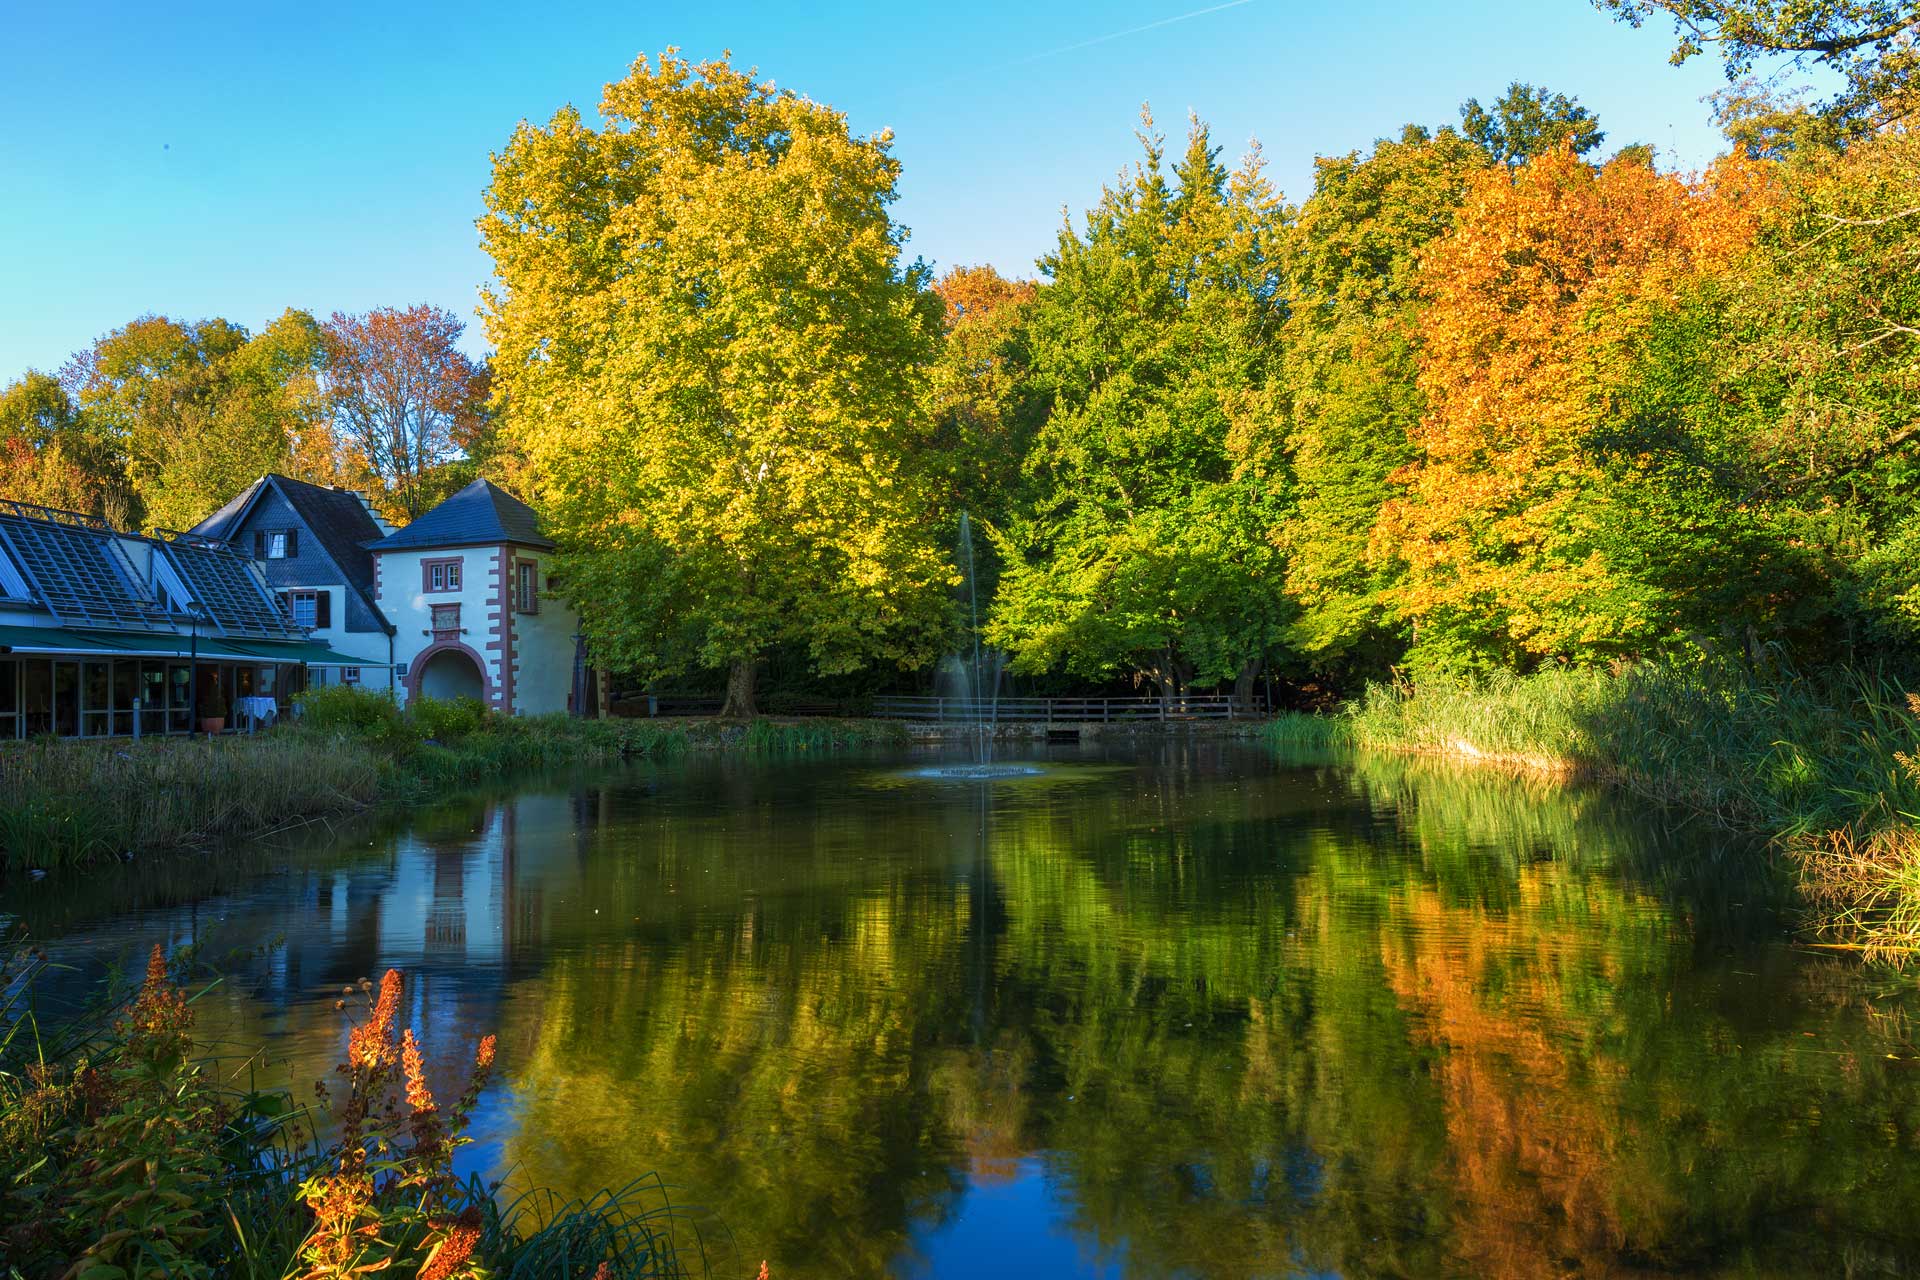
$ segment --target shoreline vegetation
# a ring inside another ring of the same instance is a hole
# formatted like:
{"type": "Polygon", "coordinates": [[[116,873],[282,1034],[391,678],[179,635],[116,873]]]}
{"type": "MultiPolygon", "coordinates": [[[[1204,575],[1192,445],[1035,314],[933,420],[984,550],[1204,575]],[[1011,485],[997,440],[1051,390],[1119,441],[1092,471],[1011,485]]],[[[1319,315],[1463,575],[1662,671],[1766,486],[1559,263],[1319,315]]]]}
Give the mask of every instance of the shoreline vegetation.
{"type": "Polygon", "coordinates": [[[711,1274],[708,1242],[655,1176],[569,1204],[536,1193],[502,1202],[497,1184],[454,1173],[454,1155],[495,1063],[496,1037],[485,1035],[451,1074],[430,1063],[412,1027],[402,1028],[403,979],[397,970],[343,989],[334,1007],[351,1013],[343,1060],[309,1106],[244,1084],[249,1073],[212,1055],[194,1036],[194,1002],[211,987],[188,990],[186,953],[168,959],[156,944],[138,989],[65,1019],[42,1018],[34,1003],[35,979],[50,963],[42,953],[17,943],[0,955],[0,1255],[16,1278],[147,1276],[331,1280],[386,1271],[427,1280],[482,1280],[485,1276],[550,1280],[641,1280],[711,1274]],[[436,1099],[430,1080],[457,1080],[464,1091],[436,1099]]]}
{"type": "Polygon", "coordinates": [[[497,715],[475,700],[419,700],[403,710],[382,694],[336,686],[300,695],[301,718],[257,736],[200,739],[35,741],[0,751],[0,872],[67,867],[148,852],[174,852],[269,835],[301,825],[390,804],[402,804],[524,771],[595,765],[705,750],[761,754],[816,752],[905,741],[896,724],[833,720],[793,722],[759,719],[743,726],[715,721],[572,720],[563,716],[516,718],[497,715]]]}
{"type": "Polygon", "coordinates": [[[1920,944],[1920,696],[1879,672],[1845,667],[1805,675],[1770,654],[1750,664],[1723,659],[1624,666],[1615,671],[1554,669],[1527,676],[1500,674],[1472,683],[1377,684],[1333,714],[1284,714],[1268,727],[1268,741],[1279,746],[1326,747],[1432,755],[1610,785],[1628,794],[1690,813],[1726,830],[1762,834],[1794,870],[1815,934],[1879,960],[1904,961],[1920,944]]]}

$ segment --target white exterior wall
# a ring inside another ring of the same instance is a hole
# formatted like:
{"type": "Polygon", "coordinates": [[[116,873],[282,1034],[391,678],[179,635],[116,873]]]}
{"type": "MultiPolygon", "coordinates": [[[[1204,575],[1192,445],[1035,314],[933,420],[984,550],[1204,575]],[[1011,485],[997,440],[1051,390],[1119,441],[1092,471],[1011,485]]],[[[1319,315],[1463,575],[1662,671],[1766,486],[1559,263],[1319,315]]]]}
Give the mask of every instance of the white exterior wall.
{"type": "Polygon", "coordinates": [[[573,682],[574,637],[579,629],[576,613],[562,601],[546,594],[549,552],[529,548],[511,550],[509,569],[513,560],[535,562],[539,598],[539,612],[513,614],[514,658],[514,713],[534,715],[568,711],[573,682]]]}
{"type": "MultiPolygon", "coordinates": [[[[342,584],[330,586],[299,587],[330,598],[328,615],[333,625],[312,631],[309,639],[344,655],[366,659],[366,665],[361,668],[360,681],[362,687],[382,691],[395,687],[390,666],[388,637],[381,633],[350,631],[345,626],[347,611],[347,588],[342,584]]],[[[316,666],[309,669],[310,682],[315,687],[338,684],[340,669],[336,667],[316,666]]],[[[396,636],[392,661],[401,660],[398,640],[396,636]]]]}
{"type": "MultiPolygon", "coordinates": [[[[410,679],[421,669],[420,655],[433,646],[432,604],[460,604],[460,641],[480,660],[490,698],[497,698],[501,689],[500,648],[489,648],[498,620],[500,589],[497,548],[493,546],[375,552],[377,604],[395,628],[394,661],[405,664],[410,679]],[[422,562],[454,558],[462,560],[461,589],[456,592],[424,592],[422,562]]],[[[404,704],[409,679],[397,681],[397,694],[404,704]]]]}

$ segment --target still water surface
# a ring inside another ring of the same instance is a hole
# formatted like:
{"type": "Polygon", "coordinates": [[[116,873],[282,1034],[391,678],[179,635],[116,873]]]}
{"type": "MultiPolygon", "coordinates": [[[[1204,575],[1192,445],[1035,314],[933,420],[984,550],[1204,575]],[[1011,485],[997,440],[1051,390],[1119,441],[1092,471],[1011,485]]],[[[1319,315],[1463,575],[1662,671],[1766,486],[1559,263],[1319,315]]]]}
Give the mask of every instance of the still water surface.
{"type": "Polygon", "coordinates": [[[707,1225],[730,1230],[741,1276],[766,1256],[778,1277],[1127,1277],[1909,1274],[1920,1254],[1920,1097],[1909,985],[1795,945],[1750,852],[1594,794],[1404,762],[1290,763],[1248,746],[1201,744],[1054,754],[1038,776],[981,784],[913,776],[929,758],[762,762],[704,757],[537,785],[339,833],[325,846],[9,886],[5,903],[87,981],[155,941],[190,943],[233,976],[202,1003],[201,1030],[231,1045],[266,1045],[260,1075],[304,1087],[340,1056],[340,984],[398,966],[409,976],[410,1016],[445,1061],[496,1030],[502,1068],[480,1109],[466,1167],[577,1196],[658,1170],[707,1225]]]}

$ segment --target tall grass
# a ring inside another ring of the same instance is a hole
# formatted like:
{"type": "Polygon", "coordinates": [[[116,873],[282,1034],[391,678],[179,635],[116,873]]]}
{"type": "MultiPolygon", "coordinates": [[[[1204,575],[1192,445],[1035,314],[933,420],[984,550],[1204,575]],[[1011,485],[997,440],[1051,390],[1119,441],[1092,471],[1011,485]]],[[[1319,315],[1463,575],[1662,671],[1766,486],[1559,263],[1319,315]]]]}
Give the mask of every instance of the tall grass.
{"type": "Polygon", "coordinates": [[[659,722],[631,719],[577,720],[561,715],[507,718],[472,700],[415,700],[403,710],[390,697],[337,685],[300,695],[298,719],[260,735],[219,739],[43,740],[0,748],[0,870],[73,866],[143,851],[171,850],[261,834],[385,801],[405,802],[521,772],[665,755],[689,749],[731,750],[764,755],[791,755],[901,742],[905,729],[894,723],[850,721],[659,722]]]}
{"type": "Polygon", "coordinates": [[[1275,723],[1274,741],[1449,754],[1599,779],[1656,802],[1688,809],[1727,827],[1764,832],[1797,865],[1810,898],[1822,908],[1817,924],[1880,954],[1920,950],[1920,697],[1879,672],[1846,669],[1805,674],[1770,656],[1754,664],[1724,660],[1638,665],[1616,672],[1552,670],[1529,676],[1503,676],[1472,685],[1374,686],[1334,717],[1289,717],[1275,723]]]}

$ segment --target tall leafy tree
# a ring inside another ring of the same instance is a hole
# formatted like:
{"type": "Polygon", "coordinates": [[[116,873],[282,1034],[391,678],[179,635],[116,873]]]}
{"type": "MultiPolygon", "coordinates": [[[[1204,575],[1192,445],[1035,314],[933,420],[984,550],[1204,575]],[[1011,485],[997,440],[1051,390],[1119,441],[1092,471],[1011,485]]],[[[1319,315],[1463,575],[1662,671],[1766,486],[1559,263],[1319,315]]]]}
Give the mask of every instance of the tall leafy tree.
{"type": "Polygon", "coordinates": [[[1785,58],[1789,70],[1817,69],[1839,79],[1841,87],[1817,107],[1817,115],[1844,133],[1870,132],[1911,117],[1915,110],[1916,73],[1920,73],[1920,6],[1909,0],[1632,0],[1592,0],[1597,7],[1637,27],[1658,14],[1672,19],[1677,38],[1670,60],[1677,66],[1712,49],[1718,50],[1730,82],[1743,83],[1768,59],[1785,58]]]}
{"type": "Polygon", "coordinates": [[[1068,225],[1041,266],[1049,282],[1030,306],[1026,328],[1034,382],[1047,399],[1047,415],[1029,459],[1032,503],[997,539],[1007,564],[987,633],[1026,670],[1064,669],[1086,677],[1144,676],[1166,696],[1189,684],[1248,679],[1276,651],[1287,608],[1280,590],[1281,557],[1267,537],[1284,494],[1274,477],[1238,470],[1227,445],[1237,415],[1272,378],[1285,315],[1279,243],[1290,214],[1263,175],[1258,149],[1232,174],[1223,167],[1205,125],[1193,121],[1184,153],[1167,173],[1162,142],[1148,117],[1141,136],[1145,154],[1131,177],[1108,188],[1079,233],[1068,225]]]}
{"type": "Polygon", "coordinates": [[[1517,81],[1490,107],[1483,107],[1477,98],[1468,100],[1461,108],[1463,134],[1510,172],[1536,157],[1567,147],[1581,156],[1599,147],[1605,138],[1596,117],[1572,97],[1517,81]]]}
{"type": "Polygon", "coordinates": [[[1382,674],[1404,648],[1404,634],[1387,607],[1395,561],[1369,553],[1370,536],[1382,507],[1397,492],[1389,477],[1414,457],[1410,436],[1425,406],[1416,379],[1422,341],[1418,261],[1422,249],[1449,229],[1470,181],[1489,163],[1483,150],[1453,130],[1408,126],[1397,139],[1381,139],[1365,157],[1357,152],[1316,161],[1315,187],[1290,238],[1289,269],[1292,308],[1287,327],[1284,391],[1265,421],[1236,438],[1244,464],[1291,475],[1293,501],[1273,535],[1286,556],[1286,589],[1300,610],[1286,631],[1289,643],[1314,673],[1341,676],[1382,674]]]}
{"type": "Polygon", "coordinates": [[[289,469],[298,442],[313,432],[321,415],[313,384],[320,351],[311,317],[290,310],[256,337],[223,318],[184,324],[159,315],[142,318],[104,337],[70,363],[63,376],[82,412],[126,451],[128,476],[150,519],[163,526],[184,527],[197,521],[265,472],[289,469]]]}
{"type": "Polygon", "coordinates": [[[0,393],[0,496],[97,516],[125,529],[140,525],[143,511],[126,474],[126,462],[120,440],[101,430],[82,413],[60,381],[51,375],[31,370],[0,393]]]}
{"type": "Polygon", "coordinates": [[[1454,232],[1424,255],[1421,275],[1429,297],[1419,384],[1428,404],[1413,440],[1419,455],[1402,476],[1409,492],[1388,505],[1375,539],[1406,565],[1394,599],[1416,628],[1416,664],[1428,669],[1486,664],[1523,665],[1549,657],[1588,660],[1647,651],[1672,635],[1676,619],[1667,596],[1612,550],[1621,524],[1592,445],[1609,414],[1609,390],[1633,364],[1651,317],[1700,279],[1722,271],[1753,241],[1763,180],[1750,165],[1729,161],[1698,189],[1636,163],[1616,163],[1596,172],[1565,148],[1526,165],[1514,178],[1476,181],[1454,232]]]}
{"type": "Polygon", "coordinates": [[[363,315],[334,314],[324,327],[326,396],[337,436],[369,478],[382,505],[399,518],[413,519],[470,478],[465,472],[446,473],[484,429],[489,392],[486,366],[469,358],[458,346],[465,325],[450,311],[422,303],[409,308],[377,308],[363,315]]]}
{"type": "Polygon", "coordinates": [[[953,269],[934,283],[933,290],[944,305],[944,337],[926,386],[930,455],[945,472],[953,507],[970,511],[975,522],[1001,523],[1011,514],[1020,491],[1021,470],[1044,404],[1031,382],[1024,319],[1038,289],[1033,281],[1008,280],[988,265],[953,269]]]}
{"type": "Polygon", "coordinates": [[[914,665],[928,658],[948,625],[950,567],[928,533],[935,503],[910,461],[926,369],[941,323],[921,266],[900,261],[904,230],[889,216],[900,171],[887,135],[854,137],[842,114],[716,60],[693,65],[669,50],[655,63],[642,58],[603,94],[599,130],[568,107],[543,127],[523,124],[496,158],[481,229],[498,277],[485,305],[504,433],[529,458],[537,499],[569,555],[570,585],[599,660],[652,678],[697,666],[728,671],[728,714],[752,714],[756,666],[775,644],[804,643],[818,670],[839,673],[879,659],[914,665]]]}

